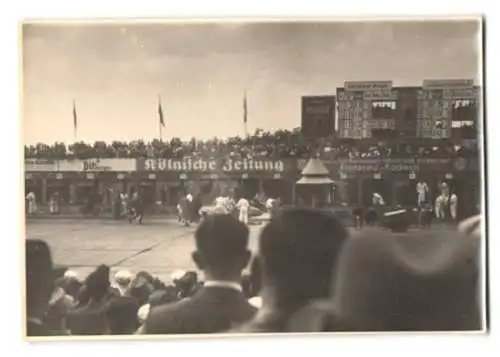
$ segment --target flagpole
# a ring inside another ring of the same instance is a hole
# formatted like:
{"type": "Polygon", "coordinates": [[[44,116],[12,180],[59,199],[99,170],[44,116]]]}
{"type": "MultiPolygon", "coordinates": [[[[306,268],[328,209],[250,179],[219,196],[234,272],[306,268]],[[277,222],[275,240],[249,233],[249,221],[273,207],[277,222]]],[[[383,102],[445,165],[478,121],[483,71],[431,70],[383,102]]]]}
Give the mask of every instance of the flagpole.
{"type": "Polygon", "coordinates": [[[160,142],[162,142],[163,141],[162,136],[162,125],[163,117],[162,109],[163,111],[161,104],[161,97],[162,96],[158,95],[158,106],[159,110],[160,120],[158,121],[159,129],[160,142]]]}
{"type": "Polygon", "coordinates": [[[245,89],[244,96],[244,133],[245,139],[248,135],[247,120],[248,110],[247,105],[248,107],[247,100],[247,94],[245,89]]]}
{"type": "Polygon", "coordinates": [[[77,124],[76,107],[75,101],[73,98],[73,120],[74,134],[74,138],[75,144],[77,141],[77,124]]]}

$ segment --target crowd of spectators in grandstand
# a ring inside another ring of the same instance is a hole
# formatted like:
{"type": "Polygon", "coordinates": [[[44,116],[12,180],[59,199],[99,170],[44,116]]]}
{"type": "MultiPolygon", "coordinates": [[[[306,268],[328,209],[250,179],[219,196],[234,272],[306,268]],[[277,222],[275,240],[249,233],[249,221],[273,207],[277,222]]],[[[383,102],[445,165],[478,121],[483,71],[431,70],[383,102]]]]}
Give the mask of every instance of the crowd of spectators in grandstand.
{"type": "Polygon", "coordinates": [[[50,250],[46,242],[28,239],[26,243],[26,276],[27,330],[28,336],[159,334],[354,331],[430,331],[479,330],[483,326],[480,269],[480,220],[474,218],[456,231],[413,231],[403,237],[380,230],[367,229],[360,232],[356,239],[350,239],[348,232],[339,219],[327,212],[300,208],[295,208],[276,213],[260,232],[257,252],[253,259],[249,246],[249,228],[231,215],[221,214],[210,215],[197,227],[194,237],[196,250],[191,256],[205,278],[201,281],[195,272],[173,275],[171,284],[165,284],[144,271],[134,275],[123,271],[111,278],[109,266],[101,265],[82,281],[70,271],[55,273],[50,250]],[[250,263],[250,275],[241,274],[250,263]]]}
{"type": "Polygon", "coordinates": [[[258,130],[252,135],[245,138],[237,137],[226,139],[197,140],[183,141],[177,138],[166,141],[154,140],[150,142],[139,141],[125,142],[114,141],[110,144],[100,141],[90,144],[79,142],[67,146],[63,143],[56,143],[52,145],[42,144],[24,146],[24,156],[28,159],[45,159],[52,160],[74,158],[80,159],[99,158],[121,158],[160,157],[171,158],[229,156],[247,158],[257,157],[278,158],[309,158],[315,153],[326,159],[389,157],[447,157],[451,155],[477,155],[477,149],[473,147],[468,148],[445,141],[430,144],[416,143],[391,143],[377,142],[373,140],[366,142],[332,138],[314,139],[305,138],[298,129],[293,131],[279,130],[272,133],[258,130]]]}

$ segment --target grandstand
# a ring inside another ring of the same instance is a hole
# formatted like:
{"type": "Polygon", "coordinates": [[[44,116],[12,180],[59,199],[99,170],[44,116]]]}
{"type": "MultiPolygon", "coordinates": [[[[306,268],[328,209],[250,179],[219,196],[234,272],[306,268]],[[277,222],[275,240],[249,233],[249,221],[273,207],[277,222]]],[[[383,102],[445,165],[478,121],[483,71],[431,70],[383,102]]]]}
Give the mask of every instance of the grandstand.
{"type": "Polygon", "coordinates": [[[170,207],[176,204],[179,196],[188,191],[195,194],[204,192],[208,200],[219,193],[238,191],[251,198],[258,194],[270,197],[281,197],[284,204],[299,204],[300,197],[295,197],[293,188],[307,160],[312,157],[321,158],[335,184],[322,205],[351,207],[369,204],[373,191],[382,194],[388,204],[410,206],[414,204],[416,182],[424,179],[432,189],[444,180],[464,199],[479,204],[480,166],[477,137],[479,89],[468,81],[424,81],[422,87],[392,87],[392,82],[346,82],[343,88],[337,88],[337,96],[317,96],[301,102],[305,105],[316,104],[316,110],[303,110],[302,124],[313,128],[305,132],[300,128],[270,132],[258,128],[252,135],[224,139],[200,140],[194,138],[186,141],[176,138],[166,141],[102,142],[46,145],[41,143],[24,147],[26,182],[26,192],[33,191],[43,207],[57,191],[65,207],[76,207],[82,204],[89,195],[97,196],[103,207],[110,207],[116,194],[140,187],[150,208],[170,207]],[[318,103],[329,107],[338,103],[337,131],[332,131],[332,110],[320,110],[318,103]],[[326,126],[323,137],[313,130],[322,125],[326,126]],[[318,123],[307,123],[316,119],[318,123]]]}

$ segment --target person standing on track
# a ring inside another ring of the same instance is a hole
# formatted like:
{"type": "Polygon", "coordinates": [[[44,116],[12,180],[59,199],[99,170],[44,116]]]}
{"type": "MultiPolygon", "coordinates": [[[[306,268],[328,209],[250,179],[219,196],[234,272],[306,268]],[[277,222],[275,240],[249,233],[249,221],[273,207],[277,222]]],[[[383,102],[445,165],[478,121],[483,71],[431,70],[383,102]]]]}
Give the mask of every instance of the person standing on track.
{"type": "Polygon", "coordinates": [[[181,221],[186,227],[189,226],[192,221],[192,195],[188,194],[187,195],[180,198],[178,207],[180,216],[181,216],[181,221]]]}
{"type": "Polygon", "coordinates": [[[126,216],[129,210],[128,204],[129,202],[129,198],[127,193],[125,192],[124,192],[120,194],[122,216],[126,216]]]}
{"type": "Polygon", "coordinates": [[[458,198],[456,194],[456,193],[453,192],[450,197],[449,200],[449,204],[451,217],[453,221],[456,221],[457,217],[458,202],[458,198]]]}
{"type": "Polygon", "coordinates": [[[247,225],[248,223],[248,217],[249,209],[250,205],[248,200],[246,198],[242,197],[241,197],[236,206],[238,206],[237,207],[239,211],[239,221],[247,225]]]}
{"type": "Polygon", "coordinates": [[[134,192],[132,196],[131,205],[131,213],[129,216],[129,223],[132,223],[133,220],[137,220],[140,225],[142,225],[143,217],[144,216],[143,209],[143,202],[142,198],[138,192],[134,192]]]}
{"type": "Polygon", "coordinates": [[[427,183],[423,181],[419,181],[416,186],[417,198],[417,205],[418,207],[422,207],[425,202],[426,204],[427,200],[427,195],[429,191],[429,187],[427,183]]]}
{"type": "Polygon", "coordinates": [[[28,215],[32,215],[36,213],[37,208],[36,203],[36,197],[34,192],[32,191],[31,191],[27,194],[26,198],[28,211],[28,215]]]}
{"type": "Polygon", "coordinates": [[[52,215],[58,214],[59,212],[60,195],[58,191],[57,191],[52,194],[52,195],[49,202],[49,210],[52,215]]]}

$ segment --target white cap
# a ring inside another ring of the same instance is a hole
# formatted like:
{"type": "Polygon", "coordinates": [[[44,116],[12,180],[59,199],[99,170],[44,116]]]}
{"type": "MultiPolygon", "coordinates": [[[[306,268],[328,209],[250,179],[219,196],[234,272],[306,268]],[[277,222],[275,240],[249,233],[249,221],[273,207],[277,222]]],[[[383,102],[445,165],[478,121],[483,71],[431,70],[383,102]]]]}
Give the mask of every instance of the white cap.
{"type": "Polygon", "coordinates": [[[171,277],[172,281],[178,280],[185,276],[186,272],[184,271],[178,270],[180,271],[177,271],[171,274],[171,277]]]}
{"type": "Polygon", "coordinates": [[[262,298],[260,296],[257,296],[250,298],[248,301],[251,305],[259,309],[260,308],[262,307],[262,298]]]}
{"type": "Polygon", "coordinates": [[[56,288],[53,292],[50,298],[49,303],[50,306],[53,306],[58,302],[65,296],[65,292],[64,289],[60,288],[56,288]]]}
{"type": "Polygon", "coordinates": [[[120,284],[120,283],[124,284],[128,283],[132,280],[133,276],[128,270],[119,270],[115,275],[115,281],[120,284]]]}
{"type": "Polygon", "coordinates": [[[79,278],[79,276],[76,272],[71,270],[67,270],[64,274],[64,278],[68,278],[77,279],[79,278]]]}
{"type": "Polygon", "coordinates": [[[140,324],[143,324],[147,318],[149,314],[150,310],[150,304],[146,304],[142,306],[141,306],[138,311],[137,313],[137,317],[139,321],[140,324]]]}
{"type": "Polygon", "coordinates": [[[192,201],[193,199],[192,195],[190,194],[189,194],[186,196],[187,200],[192,201]]]}

